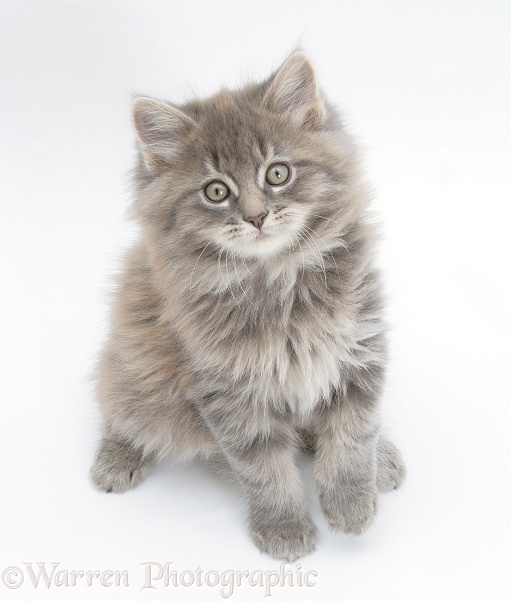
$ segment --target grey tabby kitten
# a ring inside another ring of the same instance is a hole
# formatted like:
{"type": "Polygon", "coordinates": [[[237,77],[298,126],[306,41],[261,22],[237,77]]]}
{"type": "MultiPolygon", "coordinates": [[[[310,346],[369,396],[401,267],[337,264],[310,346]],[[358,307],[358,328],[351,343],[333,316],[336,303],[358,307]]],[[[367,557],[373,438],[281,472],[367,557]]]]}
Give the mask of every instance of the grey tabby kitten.
{"type": "Polygon", "coordinates": [[[404,467],[397,449],[380,435],[379,403],[387,358],[379,278],[372,261],[375,234],[366,214],[369,196],[363,181],[356,147],[337,116],[318,91],[312,66],[303,53],[294,53],[269,80],[237,91],[222,90],[209,99],[192,101],[179,107],[147,98],[137,98],[132,109],[141,152],[135,173],[136,195],[134,210],[143,232],[140,240],[126,257],[113,309],[110,337],[100,357],[96,388],[104,420],[104,435],[91,473],[94,484],[103,491],[122,492],[141,482],[156,459],[222,458],[233,471],[247,501],[250,535],[259,549],[275,557],[291,561],[314,550],[317,534],[296,463],[297,454],[306,447],[315,451],[315,473],[321,508],[332,529],[352,535],[362,534],[375,518],[378,492],[397,488],[404,477],[404,467]]]}

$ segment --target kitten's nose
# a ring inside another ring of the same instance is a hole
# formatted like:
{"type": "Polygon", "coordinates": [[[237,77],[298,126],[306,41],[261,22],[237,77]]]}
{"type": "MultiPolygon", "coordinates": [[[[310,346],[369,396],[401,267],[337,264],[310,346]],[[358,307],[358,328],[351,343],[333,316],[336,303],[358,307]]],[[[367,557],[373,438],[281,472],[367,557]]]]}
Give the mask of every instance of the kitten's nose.
{"type": "Polygon", "coordinates": [[[268,213],[268,211],[266,211],[254,217],[244,217],[243,219],[248,222],[252,223],[255,227],[261,230],[264,220],[268,213]]]}

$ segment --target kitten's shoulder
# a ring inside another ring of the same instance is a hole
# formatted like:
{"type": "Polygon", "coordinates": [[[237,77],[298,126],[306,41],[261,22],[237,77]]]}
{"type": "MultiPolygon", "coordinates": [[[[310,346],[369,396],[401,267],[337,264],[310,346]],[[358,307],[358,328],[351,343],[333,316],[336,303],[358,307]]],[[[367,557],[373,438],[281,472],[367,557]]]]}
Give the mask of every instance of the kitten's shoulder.
{"type": "Polygon", "coordinates": [[[122,267],[116,279],[113,308],[113,317],[116,322],[127,324],[142,323],[156,319],[159,315],[161,306],[160,297],[153,281],[153,275],[151,270],[147,248],[143,240],[140,240],[125,252],[122,267]]]}

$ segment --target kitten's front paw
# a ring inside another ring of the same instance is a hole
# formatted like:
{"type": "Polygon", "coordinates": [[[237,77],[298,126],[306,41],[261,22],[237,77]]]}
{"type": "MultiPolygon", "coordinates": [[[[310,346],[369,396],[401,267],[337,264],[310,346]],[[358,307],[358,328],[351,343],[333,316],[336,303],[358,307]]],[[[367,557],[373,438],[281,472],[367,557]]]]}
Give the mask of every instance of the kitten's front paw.
{"type": "Polygon", "coordinates": [[[333,491],[331,490],[320,493],[320,501],[323,512],[328,521],[329,525],[333,530],[340,531],[346,534],[354,536],[358,536],[364,533],[374,521],[377,509],[377,494],[376,489],[362,489],[355,486],[345,486],[341,490],[333,491]]]}
{"type": "Polygon", "coordinates": [[[317,528],[310,517],[305,517],[300,520],[292,521],[284,521],[269,525],[252,523],[250,531],[252,539],[255,544],[259,549],[275,558],[289,561],[293,561],[304,555],[314,551],[318,533],[317,528]]]}
{"type": "Polygon", "coordinates": [[[142,452],[131,447],[115,441],[105,440],[102,443],[90,472],[91,479],[96,488],[103,491],[121,493],[137,485],[144,479],[153,463],[152,456],[143,456],[142,452]]]}
{"type": "Polygon", "coordinates": [[[404,480],[406,473],[406,469],[400,453],[396,446],[388,440],[381,438],[377,447],[377,486],[379,491],[385,492],[397,489],[404,480]]]}

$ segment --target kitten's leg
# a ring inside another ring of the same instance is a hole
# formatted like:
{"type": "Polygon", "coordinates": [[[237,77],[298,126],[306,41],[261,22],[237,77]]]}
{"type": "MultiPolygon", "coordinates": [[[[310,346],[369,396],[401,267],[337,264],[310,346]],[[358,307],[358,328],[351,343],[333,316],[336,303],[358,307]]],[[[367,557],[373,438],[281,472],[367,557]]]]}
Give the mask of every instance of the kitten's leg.
{"type": "Polygon", "coordinates": [[[377,485],[378,491],[385,492],[397,489],[401,484],[405,477],[406,473],[406,468],[399,452],[395,445],[383,437],[380,437],[377,447],[377,485]]]}
{"type": "Polygon", "coordinates": [[[380,423],[377,407],[377,395],[374,391],[379,389],[382,374],[380,368],[374,367],[354,374],[344,393],[336,393],[329,406],[323,406],[316,413],[316,430],[318,434],[316,452],[316,477],[320,502],[324,514],[332,528],[353,535],[358,535],[364,532],[373,521],[377,507],[377,447],[380,423]]]}
{"type": "Polygon", "coordinates": [[[225,398],[211,400],[199,409],[236,476],[248,505],[250,533],[253,541],[258,548],[276,558],[292,561],[314,550],[317,536],[317,529],[311,518],[306,496],[295,461],[297,446],[296,434],[293,428],[281,418],[262,417],[256,413],[259,407],[255,400],[242,409],[234,398],[230,401],[225,398]]]}
{"type": "MultiPolygon", "coordinates": [[[[387,492],[396,489],[400,487],[406,475],[406,467],[402,459],[400,452],[394,444],[381,435],[377,447],[377,486],[378,492],[387,492]]],[[[314,454],[316,452],[317,436],[309,430],[299,430],[300,443],[304,451],[314,454]]]]}
{"type": "Polygon", "coordinates": [[[126,441],[112,434],[108,434],[102,441],[98,450],[95,461],[91,469],[90,474],[92,481],[97,488],[106,492],[114,492],[121,493],[139,484],[146,476],[154,462],[154,455],[144,453],[143,449],[138,449],[126,441]]]}

